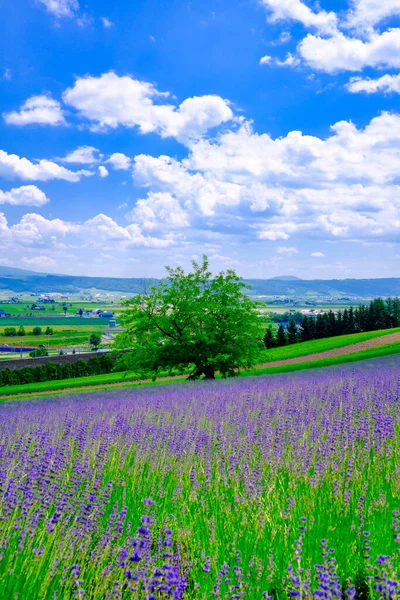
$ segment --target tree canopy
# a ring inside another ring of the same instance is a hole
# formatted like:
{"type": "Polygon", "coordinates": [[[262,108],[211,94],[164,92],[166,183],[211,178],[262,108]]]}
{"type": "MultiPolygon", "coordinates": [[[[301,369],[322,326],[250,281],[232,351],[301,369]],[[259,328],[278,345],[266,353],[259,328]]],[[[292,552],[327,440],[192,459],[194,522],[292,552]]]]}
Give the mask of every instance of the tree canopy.
{"type": "Polygon", "coordinates": [[[167,277],[158,285],[150,288],[147,293],[138,294],[125,302],[127,309],[121,319],[126,331],[118,335],[116,346],[133,348],[131,355],[131,367],[156,376],[162,371],[177,369],[188,373],[191,380],[203,376],[208,379],[213,379],[217,370],[224,377],[235,375],[240,368],[249,368],[258,362],[264,331],[256,309],[257,305],[244,293],[248,287],[232,269],[213,276],[210,271],[207,257],[203,256],[201,264],[192,260],[192,271],[187,273],[180,267],[176,268],[166,267],[167,277]]]}

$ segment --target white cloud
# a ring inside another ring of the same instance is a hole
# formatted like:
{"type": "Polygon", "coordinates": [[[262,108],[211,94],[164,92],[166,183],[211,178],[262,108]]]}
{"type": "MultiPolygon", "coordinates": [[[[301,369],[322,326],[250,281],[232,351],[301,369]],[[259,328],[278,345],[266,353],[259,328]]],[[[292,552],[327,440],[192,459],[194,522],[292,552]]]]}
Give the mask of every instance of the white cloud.
{"type": "Polygon", "coordinates": [[[294,56],[290,52],[286,54],[286,58],[282,61],[277,58],[274,58],[268,55],[261,58],[259,64],[262,65],[276,65],[280,67],[296,67],[301,63],[300,59],[294,56]]]}
{"type": "Polygon", "coordinates": [[[130,214],[130,218],[140,224],[145,229],[150,230],[160,228],[180,228],[190,226],[188,213],[182,208],[178,200],[168,193],[157,193],[150,192],[146,199],[139,199],[130,214]]]}
{"type": "Polygon", "coordinates": [[[325,257],[325,254],[321,252],[316,251],[318,252],[313,252],[311,253],[311,257],[315,257],[317,258],[321,257],[325,257]]]}
{"type": "Polygon", "coordinates": [[[180,162],[168,156],[155,157],[140,155],[134,158],[133,176],[136,185],[149,189],[149,199],[152,193],[168,194],[179,202],[196,226],[206,228],[210,224],[203,219],[213,217],[210,223],[217,223],[246,239],[288,240],[292,235],[309,231],[324,240],[338,237],[364,239],[397,239],[400,233],[400,187],[397,182],[400,169],[400,115],[383,113],[371,121],[364,129],[359,129],[351,122],[343,121],[335,124],[326,138],[304,135],[298,131],[289,132],[287,136],[275,139],[268,135],[254,133],[250,124],[245,122],[238,130],[221,133],[215,140],[203,139],[191,144],[188,157],[180,162]]]}
{"type": "Polygon", "coordinates": [[[313,28],[323,33],[331,33],[336,30],[337,18],[336,13],[323,11],[314,12],[300,0],[261,0],[262,4],[267,8],[270,15],[269,20],[273,22],[284,20],[285,21],[290,20],[299,22],[308,28],[313,28]]]}
{"type": "Polygon", "coordinates": [[[174,243],[174,238],[170,233],[158,237],[145,235],[137,223],[133,223],[125,227],[120,225],[107,215],[100,214],[83,222],[70,222],[59,219],[49,220],[39,214],[33,213],[24,215],[19,222],[11,226],[8,225],[5,215],[0,212],[0,235],[4,247],[16,247],[45,248],[53,247],[94,248],[103,250],[125,250],[132,247],[165,248],[174,243]]]}
{"type": "Polygon", "coordinates": [[[23,126],[31,124],[49,125],[56,126],[65,124],[64,116],[59,102],[46,95],[37,95],[30,98],[22,105],[19,111],[14,111],[2,114],[6,123],[19,126],[23,126]]]}
{"type": "Polygon", "coordinates": [[[279,42],[282,44],[288,43],[291,39],[291,35],[290,32],[285,31],[281,33],[279,37],[279,42]]]}
{"type": "Polygon", "coordinates": [[[53,258],[43,255],[44,256],[22,257],[20,260],[20,262],[23,266],[41,270],[44,269],[51,268],[55,267],[57,263],[53,258]]]}
{"type": "Polygon", "coordinates": [[[281,246],[276,250],[277,254],[287,256],[293,256],[299,254],[299,252],[297,248],[293,247],[281,246]]]}
{"type": "Polygon", "coordinates": [[[156,158],[145,155],[140,155],[135,157],[133,172],[135,182],[139,185],[155,187],[156,191],[163,191],[173,194],[187,204],[191,204],[194,209],[198,208],[202,215],[210,216],[214,214],[217,206],[237,206],[240,202],[240,187],[234,183],[220,181],[213,177],[206,177],[200,173],[192,173],[181,163],[167,156],[161,156],[156,158]]]}
{"type": "MultiPolygon", "coordinates": [[[[8,258],[0,257],[0,265],[3,266],[10,267],[14,267],[15,265],[14,261],[13,261],[8,258]]],[[[1,228],[0,226],[0,230],[1,232],[1,228]]]]}
{"type": "Polygon", "coordinates": [[[86,164],[91,165],[97,162],[101,159],[102,155],[99,155],[99,150],[92,146],[86,146],[81,146],[76,149],[63,158],[63,162],[81,164],[86,164]]]}
{"type": "Polygon", "coordinates": [[[284,61],[275,60],[277,61],[275,61],[278,66],[281,66],[286,67],[284,66],[293,67],[297,66],[300,64],[300,60],[294,56],[289,52],[286,57],[284,61]]]}
{"type": "Polygon", "coordinates": [[[128,170],[131,165],[131,160],[129,157],[122,153],[114,153],[107,159],[106,163],[111,165],[114,170],[128,170]]]}
{"type": "Polygon", "coordinates": [[[33,185],[29,185],[18,187],[5,192],[0,190],[0,204],[7,204],[17,206],[42,206],[50,201],[42,190],[33,185]]]}
{"type": "Polygon", "coordinates": [[[53,179],[60,179],[72,182],[76,182],[80,180],[82,176],[86,176],[92,174],[86,171],[82,171],[74,172],[49,160],[43,159],[33,162],[26,158],[22,158],[14,154],[10,154],[0,149],[0,176],[7,178],[17,178],[25,180],[47,181],[53,179]]]}
{"type": "Polygon", "coordinates": [[[106,167],[102,165],[98,167],[98,171],[101,178],[104,178],[108,176],[109,174],[109,173],[106,167]]]}
{"type": "Polygon", "coordinates": [[[9,68],[4,68],[3,71],[2,75],[0,79],[8,81],[10,81],[12,77],[12,70],[9,68]]]}
{"type": "Polygon", "coordinates": [[[142,134],[154,132],[163,137],[175,137],[181,141],[202,136],[209,129],[232,119],[233,115],[227,101],[217,96],[209,95],[185,99],[178,107],[164,102],[169,93],[161,93],[150,83],[136,80],[129,76],[120,77],[111,71],[99,77],[88,76],[77,79],[74,86],[66,90],[63,95],[64,102],[78,110],[81,116],[94,123],[92,129],[102,130],[118,128],[118,126],[133,127],[137,126],[142,134]]]}
{"type": "Polygon", "coordinates": [[[290,236],[285,232],[276,230],[277,229],[266,229],[259,232],[258,237],[259,239],[264,240],[274,241],[279,240],[285,240],[289,239],[290,236]]]}
{"type": "Polygon", "coordinates": [[[391,75],[387,74],[377,79],[353,77],[347,86],[347,89],[352,93],[358,93],[363,92],[367,94],[377,93],[381,91],[385,93],[396,93],[400,94],[400,75],[391,75]]]}
{"type": "Polygon", "coordinates": [[[44,5],[48,12],[49,12],[57,18],[72,18],[79,9],[79,5],[78,0],[37,0],[40,4],[44,5]]]}
{"type": "Polygon", "coordinates": [[[339,71],[360,71],[367,67],[379,68],[383,67],[400,68],[400,28],[392,28],[380,34],[372,32],[367,41],[353,37],[347,37],[341,32],[336,33],[333,37],[325,38],[309,34],[298,44],[298,50],[302,58],[306,61],[308,65],[317,70],[332,73],[339,71]]]}
{"type": "Polygon", "coordinates": [[[102,17],[101,20],[104,27],[105,28],[109,28],[113,26],[113,25],[112,21],[108,18],[106,17],[102,17]]]}
{"type": "Polygon", "coordinates": [[[398,0],[354,0],[351,2],[352,6],[346,17],[346,26],[357,29],[358,28],[364,29],[375,26],[383,20],[391,16],[400,15],[400,5],[398,0]]]}

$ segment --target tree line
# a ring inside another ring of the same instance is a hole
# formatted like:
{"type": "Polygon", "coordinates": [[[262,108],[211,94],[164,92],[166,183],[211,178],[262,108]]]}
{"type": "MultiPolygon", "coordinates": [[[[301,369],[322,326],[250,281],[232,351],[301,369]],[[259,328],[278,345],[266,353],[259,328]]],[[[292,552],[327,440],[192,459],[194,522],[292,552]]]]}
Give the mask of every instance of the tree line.
{"type": "Polygon", "coordinates": [[[299,342],[361,332],[400,327],[400,298],[395,298],[376,298],[367,305],[361,305],[355,308],[350,307],[336,313],[332,311],[314,316],[302,316],[298,324],[294,316],[290,316],[287,330],[281,322],[275,335],[270,325],[267,330],[264,337],[264,343],[267,348],[271,348],[299,342]]]}
{"type": "Polygon", "coordinates": [[[55,380],[62,380],[71,378],[98,375],[112,372],[114,365],[114,359],[108,354],[103,354],[91,358],[87,361],[80,359],[75,362],[62,364],[50,362],[45,364],[36,366],[29,366],[14,370],[7,368],[0,370],[0,386],[27,384],[55,380]]]}
{"type": "MultiPolygon", "coordinates": [[[[26,335],[35,335],[37,336],[42,335],[43,331],[40,326],[36,326],[30,331],[26,331],[22,325],[17,329],[14,327],[6,327],[3,332],[4,336],[9,337],[23,337],[26,335]]],[[[54,332],[53,328],[48,326],[44,332],[45,335],[52,335],[54,332]]]]}

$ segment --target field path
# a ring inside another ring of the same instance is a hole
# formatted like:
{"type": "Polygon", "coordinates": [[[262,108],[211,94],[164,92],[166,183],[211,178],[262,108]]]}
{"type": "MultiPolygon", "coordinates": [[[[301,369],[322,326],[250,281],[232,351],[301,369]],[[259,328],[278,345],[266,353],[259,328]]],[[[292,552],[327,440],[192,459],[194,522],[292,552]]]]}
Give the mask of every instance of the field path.
{"type": "MultiPolygon", "coordinates": [[[[305,362],[338,356],[347,355],[369,349],[380,347],[400,341],[400,332],[390,334],[338,348],[336,348],[326,351],[303,355],[298,357],[268,362],[258,365],[254,368],[260,368],[280,366],[305,362]]],[[[32,396],[44,396],[56,393],[66,393],[69,391],[77,392],[80,390],[94,391],[98,389],[104,390],[109,388],[144,384],[152,382],[152,379],[134,380],[126,379],[118,382],[97,384],[85,386],[50,389],[43,391],[28,392],[5,396],[0,395],[0,400],[12,399],[13,398],[32,396]]],[[[175,376],[157,378],[157,382],[166,381],[181,380],[188,376],[184,374],[175,376]]]]}
{"type": "Polygon", "coordinates": [[[395,332],[397,333],[390,334],[337,348],[325,351],[304,355],[292,358],[268,362],[258,366],[258,368],[263,367],[269,367],[287,365],[327,358],[340,356],[380,347],[397,342],[400,342],[400,332],[395,332]]]}

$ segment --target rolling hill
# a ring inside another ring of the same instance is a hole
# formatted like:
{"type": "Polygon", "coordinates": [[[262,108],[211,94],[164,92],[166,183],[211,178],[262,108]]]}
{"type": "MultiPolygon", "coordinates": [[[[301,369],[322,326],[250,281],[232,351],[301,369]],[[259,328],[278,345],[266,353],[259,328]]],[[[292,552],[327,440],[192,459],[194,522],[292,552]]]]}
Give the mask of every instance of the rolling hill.
{"type": "MultiPolygon", "coordinates": [[[[253,295],[284,296],[295,297],[320,296],[336,298],[351,296],[355,297],[400,296],[400,278],[362,279],[327,280],[304,280],[291,276],[283,276],[270,279],[250,279],[245,281],[251,286],[253,295]]],[[[57,292],[68,293],[76,293],[82,290],[93,289],[131,294],[141,291],[145,280],[141,278],[127,278],[89,277],[40,273],[7,267],[0,267],[0,290],[10,290],[16,293],[22,292],[45,293],[57,292]]],[[[158,280],[150,279],[146,284],[154,284],[158,280]]]]}

